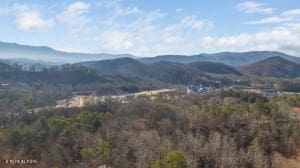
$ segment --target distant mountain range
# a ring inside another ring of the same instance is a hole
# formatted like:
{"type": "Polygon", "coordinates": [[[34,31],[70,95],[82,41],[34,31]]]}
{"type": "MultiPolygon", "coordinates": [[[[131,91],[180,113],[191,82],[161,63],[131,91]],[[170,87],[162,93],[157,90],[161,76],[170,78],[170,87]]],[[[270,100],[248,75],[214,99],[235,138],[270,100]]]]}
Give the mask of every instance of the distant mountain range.
{"type": "Polygon", "coordinates": [[[279,52],[263,51],[254,51],[250,52],[224,52],[212,54],[202,54],[189,56],[179,55],[167,55],[152,57],[142,58],[139,60],[145,63],[152,63],[162,61],[176,62],[181,63],[201,62],[205,61],[208,62],[220,62],[228,65],[239,66],[245,65],[249,64],[275,56],[279,56],[283,58],[291,61],[300,63],[300,57],[291,56],[284,53],[279,52]]]}
{"type": "Polygon", "coordinates": [[[233,76],[242,76],[243,74],[252,75],[263,77],[290,78],[296,78],[300,77],[300,63],[296,63],[285,59],[279,56],[274,56],[248,65],[237,67],[232,66],[221,63],[211,62],[201,62],[183,63],[171,62],[163,61],[145,64],[135,59],[129,58],[121,58],[110,60],[96,61],[84,62],[75,64],[95,69],[101,73],[105,73],[118,74],[130,76],[145,77],[159,80],[160,81],[171,83],[195,83],[200,82],[204,83],[211,80],[221,80],[217,77],[226,77],[230,78],[233,76]]]}
{"type": "Polygon", "coordinates": [[[5,59],[16,59],[20,60],[21,59],[39,61],[43,62],[43,63],[47,62],[58,63],[56,64],[63,63],[72,63],[85,61],[98,60],[111,59],[123,57],[133,57],[132,55],[128,54],[121,54],[117,55],[109,54],[88,54],[84,53],[66,52],[58,51],[46,46],[34,46],[22,45],[14,43],[12,43],[0,42],[0,58],[5,59]]]}
{"type": "Polygon", "coordinates": [[[159,62],[164,61],[171,62],[188,64],[194,62],[220,62],[228,65],[237,66],[242,66],[266,59],[275,56],[279,56],[285,59],[293,62],[300,63],[300,57],[291,56],[284,53],[278,52],[264,51],[242,52],[225,52],[213,54],[203,54],[187,56],[188,55],[167,55],[152,57],[138,57],[128,54],[116,54],[118,55],[110,54],[90,54],[70,52],[66,52],[58,51],[46,46],[30,46],[13,43],[0,42],[0,59],[9,59],[10,63],[15,63],[29,65],[31,59],[35,63],[48,64],[52,65],[54,64],[73,63],[77,62],[96,61],[102,60],[119,58],[126,57],[134,58],[142,62],[147,64],[159,62]]]}
{"type": "Polygon", "coordinates": [[[254,75],[263,77],[267,77],[286,78],[295,78],[300,77],[300,64],[287,60],[286,60],[281,57],[277,56],[275,57],[271,57],[261,61],[245,66],[240,68],[242,72],[252,75],[254,75]]]}
{"type": "Polygon", "coordinates": [[[82,62],[71,64],[67,64],[46,70],[45,72],[41,71],[33,72],[36,70],[29,68],[28,71],[21,71],[20,67],[3,62],[0,62],[0,76],[3,81],[9,79],[18,81],[20,78],[24,81],[32,79],[46,81],[51,77],[53,83],[56,75],[57,76],[61,75],[61,81],[71,80],[67,82],[70,82],[83,80],[88,81],[94,81],[94,78],[100,80],[99,76],[104,77],[108,82],[110,77],[112,77],[113,81],[117,81],[121,76],[125,81],[129,79],[137,79],[139,80],[134,82],[151,81],[156,83],[175,84],[185,84],[183,85],[199,83],[204,84],[229,85],[234,83],[237,79],[246,77],[245,74],[263,77],[290,78],[296,78],[300,77],[300,64],[281,58],[283,57],[275,56],[245,66],[235,67],[233,66],[215,62],[200,62],[182,63],[162,61],[151,63],[144,63],[136,59],[126,57],[107,60],[82,62]],[[50,71],[52,76],[45,75],[50,71]]]}
{"type": "Polygon", "coordinates": [[[65,64],[63,65],[41,70],[32,69],[24,70],[18,66],[0,62],[0,81],[3,82],[14,83],[18,82],[34,84],[37,82],[44,82],[54,84],[64,83],[65,84],[80,84],[95,83],[113,85],[120,87],[125,83],[129,84],[125,87],[132,87],[130,84],[134,84],[137,86],[154,87],[167,84],[181,84],[185,85],[190,84],[207,84],[218,85],[222,83],[222,85],[228,85],[232,83],[231,77],[238,77],[243,75],[233,67],[221,63],[201,62],[196,62],[188,64],[165,62],[161,62],[149,64],[145,64],[137,60],[127,57],[125,58],[121,58],[110,60],[96,61],[84,62],[72,64],[65,64]]]}

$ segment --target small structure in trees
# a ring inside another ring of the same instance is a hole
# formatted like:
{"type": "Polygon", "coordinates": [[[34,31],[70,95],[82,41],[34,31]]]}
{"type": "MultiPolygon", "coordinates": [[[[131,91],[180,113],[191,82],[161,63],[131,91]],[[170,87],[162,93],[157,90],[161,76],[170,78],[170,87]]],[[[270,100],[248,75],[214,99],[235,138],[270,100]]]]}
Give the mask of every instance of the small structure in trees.
{"type": "Polygon", "coordinates": [[[300,121],[300,107],[294,107],[293,109],[293,113],[292,118],[297,120],[300,121]]]}
{"type": "Polygon", "coordinates": [[[101,168],[113,168],[107,165],[102,165],[98,167],[101,168]]]}
{"type": "Polygon", "coordinates": [[[196,85],[191,85],[187,87],[187,93],[189,94],[193,93],[198,94],[203,94],[208,93],[214,91],[215,91],[216,88],[211,86],[206,86],[198,85],[200,86],[196,85]]]}
{"type": "Polygon", "coordinates": [[[292,115],[291,113],[290,117],[295,120],[300,121],[300,107],[293,107],[292,111],[292,115]]]}

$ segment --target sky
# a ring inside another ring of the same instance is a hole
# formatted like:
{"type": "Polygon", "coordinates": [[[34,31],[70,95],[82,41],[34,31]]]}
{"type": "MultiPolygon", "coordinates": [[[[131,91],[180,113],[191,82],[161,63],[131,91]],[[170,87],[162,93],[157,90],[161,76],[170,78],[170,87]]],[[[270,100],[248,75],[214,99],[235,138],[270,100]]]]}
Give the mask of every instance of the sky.
{"type": "Polygon", "coordinates": [[[203,53],[212,53],[230,51],[238,52],[249,51],[280,51],[300,57],[300,0],[262,0],[254,1],[232,0],[143,0],[84,0],[80,1],[64,0],[1,0],[0,7],[0,41],[39,46],[48,46],[58,50],[91,53],[110,53],[114,54],[127,53],[137,56],[149,56],[173,54],[189,55],[203,53]]]}

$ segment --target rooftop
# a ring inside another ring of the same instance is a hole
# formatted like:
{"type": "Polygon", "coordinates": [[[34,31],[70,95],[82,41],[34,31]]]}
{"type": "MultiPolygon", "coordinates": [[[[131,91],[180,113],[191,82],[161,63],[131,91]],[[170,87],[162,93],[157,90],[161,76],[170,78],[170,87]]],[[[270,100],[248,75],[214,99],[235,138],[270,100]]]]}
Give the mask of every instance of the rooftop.
{"type": "Polygon", "coordinates": [[[293,110],[293,112],[298,113],[300,113],[300,107],[294,107],[293,110]]]}

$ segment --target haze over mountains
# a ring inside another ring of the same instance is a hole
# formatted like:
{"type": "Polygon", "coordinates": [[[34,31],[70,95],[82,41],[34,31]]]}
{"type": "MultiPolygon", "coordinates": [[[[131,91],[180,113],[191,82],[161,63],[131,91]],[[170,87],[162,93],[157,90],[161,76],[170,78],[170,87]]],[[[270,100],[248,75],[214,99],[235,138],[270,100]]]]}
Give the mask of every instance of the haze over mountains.
{"type": "Polygon", "coordinates": [[[250,64],[244,66],[236,67],[228,65],[222,63],[212,62],[194,62],[185,64],[165,61],[156,62],[147,64],[131,58],[121,58],[110,60],[95,61],[76,63],[78,65],[87,67],[92,68],[96,70],[101,73],[105,73],[120,74],[130,76],[146,77],[151,78],[157,79],[161,81],[173,83],[188,83],[198,81],[217,80],[216,75],[225,77],[229,75],[233,76],[252,75],[263,77],[290,78],[296,78],[300,77],[300,64],[290,61],[278,56],[275,56],[250,64]]]}
{"type": "Polygon", "coordinates": [[[62,63],[72,63],[86,61],[96,60],[111,59],[123,57],[132,57],[132,55],[126,54],[115,55],[111,54],[90,54],[84,53],[66,52],[58,51],[46,46],[34,46],[22,45],[14,43],[10,43],[0,42],[0,58],[5,59],[28,59],[36,61],[48,62],[57,63],[57,64],[62,63]]]}
{"type": "Polygon", "coordinates": [[[238,66],[245,65],[257,62],[271,57],[278,56],[290,61],[300,63],[300,57],[296,57],[288,55],[284,53],[278,52],[264,51],[242,52],[225,52],[213,54],[202,54],[189,56],[185,55],[167,55],[152,57],[143,57],[145,58],[138,57],[128,54],[90,54],[84,53],[66,52],[58,51],[46,46],[33,46],[23,45],[12,43],[0,42],[0,59],[10,59],[10,62],[14,62],[21,63],[23,62],[30,63],[30,60],[44,64],[50,63],[52,64],[73,63],[77,62],[96,61],[108,59],[112,59],[124,57],[128,57],[137,59],[142,62],[147,64],[164,61],[171,62],[181,63],[204,62],[220,62],[229,65],[238,66]]]}
{"type": "Polygon", "coordinates": [[[300,58],[298,57],[288,55],[284,53],[279,52],[267,51],[252,51],[250,52],[224,52],[212,54],[202,54],[189,56],[179,55],[170,55],[158,56],[154,57],[142,58],[141,61],[146,63],[150,63],[162,61],[178,62],[183,63],[187,63],[203,61],[214,62],[221,62],[228,65],[238,66],[242,65],[246,65],[252,63],[272,57],[277,56],[279,56],[285,59],[295,62],[300,62],[300,58]]]}
{"type": "MultiPolygon", "coordinates": [[[[229,86],[238,83],[242,81],[246,82],[254,76],[264,80],[268,77],[279,78],[276,80],[298,80],[300,76],[300,67],[299,58],[291,56],[278,52],[258,52],[203,54],[196,56],[162,56],[146,58],[140,58],[124,55],[112,55],[109,60],[104,56],[100,58],[89,55],[72,53],[62,54],[65,52],[59,52],[47,47],[32,47],[22,46],[15,44],[9,44],[5,46],[14,46],[14,47],[4,50],[0,50],[0,53],[11,52],[20,54],[16,56],[26,56],[27,53],[30,58],[16,58],[14,57],[9,60],[4,60],[0,61],[0,81],[8,83],[35,83],[38,87],[40,82],[53,84],[62,83],[67,85],[72,84],[79,84],[77,89],[82,90],[91,88],[87,85],[91,84],[99,86],[102,93],[117,93],[127,91],[131,92],[165,85],[184,85],[199,84],[221,86],[229,86]],[[59,58],[67,62],[67,64],[61,63],[62,65],[49,64],[51,53],[59,53],[63,55],[55,55],[52,57],[59,58]],[[36,63],[40,63],[40,61],[31,61],[36,59],[44,58],[43,55],[30,55],[29,53],[45,53],[49,55],[43,59],[43,63],[47,64],[47,67],[39,66],[35,66],[36,63]],[[22,66],[11,65],[14,61],[22,66]],[[97,59],[90,61],[80,61],[88,59],[97,59]],[[26,66],[30,64],[34,66],[26,66]],[[112,83],[115,86],[111,87],[112,83]]],[[[297,84],[287,87],[290,88],[296,88],[297,84]]]]}
{"type": "Polygon", "coordinates": [[[202,54],[190,56],[178,55],[170,55],[151,57],[138,57],[128,54],[121,54],[117,55],[107,54],[91,54],[64,52],[54,50],[54,49],[44,46],[37,47],[33,46],[20,45],[15,43],[10,43],[0,42],[0,54],[1,62],[12,65],[14,63],[21,65],[26,69],[32,65],[39,64],[46,66],[61,65],[67,63],[88,67],[96,70],[101,73],[107,73],[152,78],[162,81],[174,83],[185,83],[197,80],[206,81],[212,78],[211,74],[218,75],[240,75],[245,74],[266,77],[291,78],[296,78],[300,76],[300,57],[291,56],[281,52],[261,51],[243,52],[239,53],[229,52],[225,52],[213,54],[202,54]],[[194,78],[201,75],[201,79],[194,78]]]}

